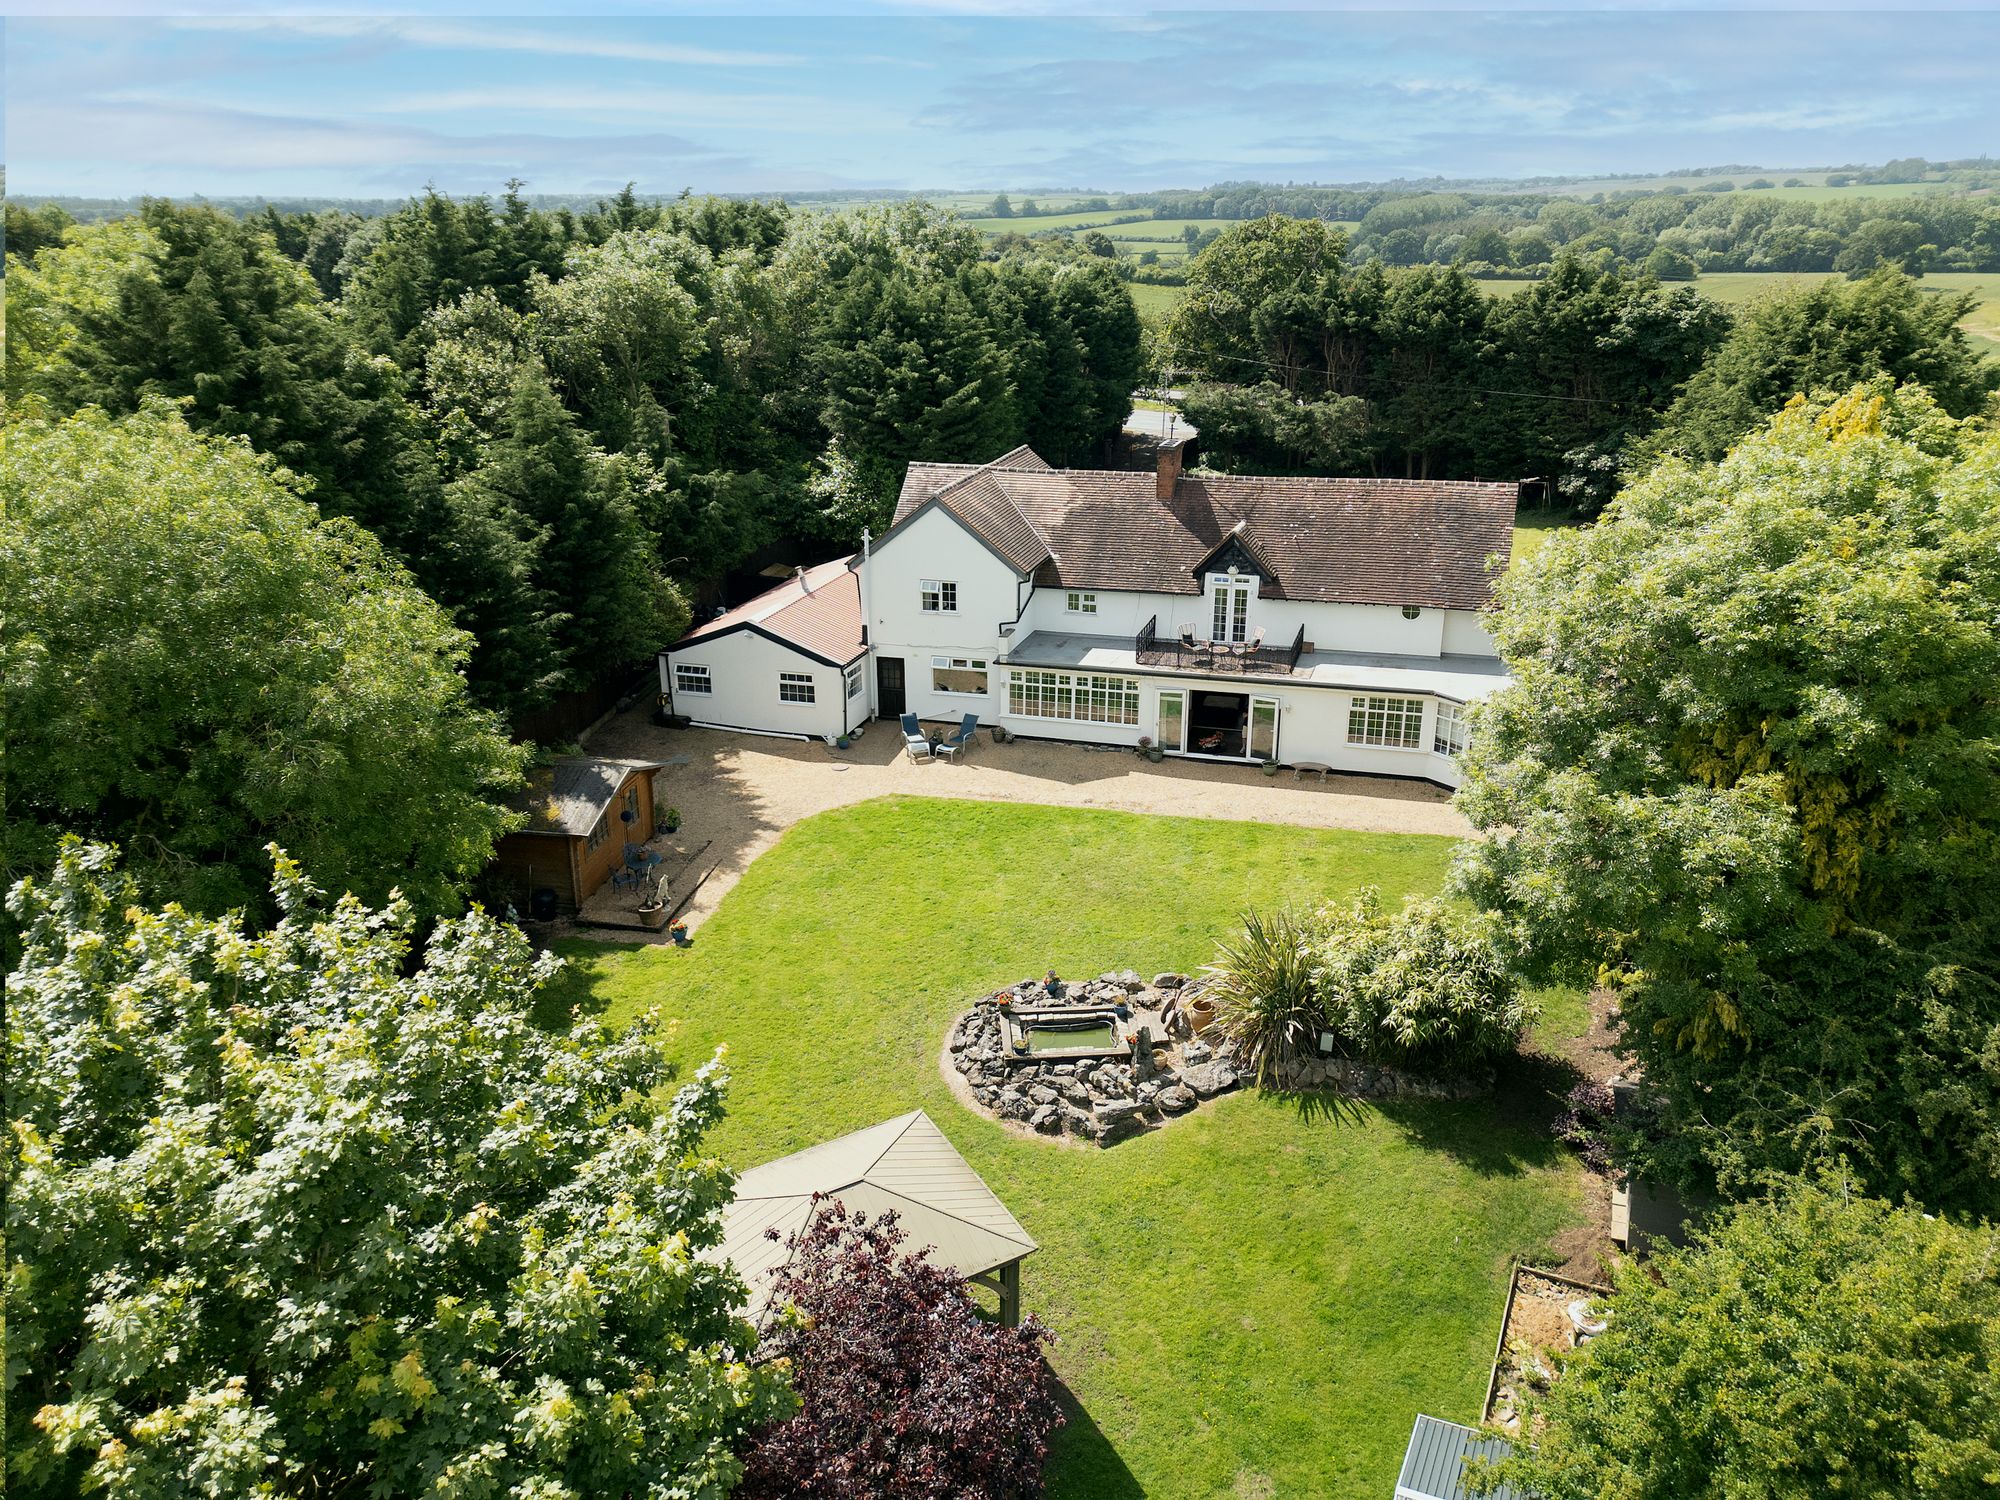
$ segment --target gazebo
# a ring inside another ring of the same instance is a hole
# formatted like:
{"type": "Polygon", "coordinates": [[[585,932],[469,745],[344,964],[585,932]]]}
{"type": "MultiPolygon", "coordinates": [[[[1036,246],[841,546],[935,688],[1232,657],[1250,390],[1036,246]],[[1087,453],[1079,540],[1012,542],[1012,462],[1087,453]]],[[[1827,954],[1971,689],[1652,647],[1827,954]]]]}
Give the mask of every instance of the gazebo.
{"type": "Polygon", "coordinates": [[[751,1290],[747,1314],[761,1334],[768,1314],[773,1274],[790,1260],[789,1238],[805,1230],[818,1210],[828,1199],[844,1204],[850,1213],[872,1216],[895,1210],[909,1249],[931,1248],[930,1260],[998,1293],[1001,1323],[1016,1327],[1020,1316],[1020,1262],[1039,1247],[922,1109],[747,1170],[739,1177],[734,1198],[724,1212],[723,1242],[708,1256],[732,1262],[751,1290]]]}

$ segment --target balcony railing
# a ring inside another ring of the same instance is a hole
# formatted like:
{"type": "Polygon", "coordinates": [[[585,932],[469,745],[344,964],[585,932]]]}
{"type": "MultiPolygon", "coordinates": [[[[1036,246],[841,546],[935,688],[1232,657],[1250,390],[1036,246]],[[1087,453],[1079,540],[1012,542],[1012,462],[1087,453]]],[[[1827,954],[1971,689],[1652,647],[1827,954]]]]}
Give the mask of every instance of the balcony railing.
{"type": "Polygon", "coordinates": [[[1288,646],[1252,645],[1245,643],[1206,642],[1194,638],[1190,632],[1162,638],[1158,633],[1158,615],[1149,619],[1135,638],[1135,655],[1138,666],[1220,674],[1291,675],[1306,645],[1303,624],[1288,646]]]}

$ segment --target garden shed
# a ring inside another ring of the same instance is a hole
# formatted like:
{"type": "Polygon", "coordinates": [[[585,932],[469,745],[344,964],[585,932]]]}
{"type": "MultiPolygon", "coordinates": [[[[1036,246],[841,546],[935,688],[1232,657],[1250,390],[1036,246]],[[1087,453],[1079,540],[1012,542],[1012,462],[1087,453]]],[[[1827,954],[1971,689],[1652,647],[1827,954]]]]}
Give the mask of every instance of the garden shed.
{"type": "Polygon", "coordinates": [[[748,1170],[739,1176],[734,1199],[724,1211],[722,1244],[708,1256],[732,1262],[751,1290],[747,1316],[762,1331],[768,1313],[771,1277],[790,1260],[789,1238],[804,1231],[826,1201],[839,1201],[852,1213],[873,1217],[894,1210],[910,1251],[930,1247],[932,1261],[998,1293],[1002,1324],[1016,1327],[1020,1314],[1020,1262],[1039,1247],[924,1111],[918,1110],[748,1170]]]}
{"type": "Polygon", "coordinates": [[[526,815],[526,825],[500,839],[489,874],[492,885],[523,912],[532,912],[536,890],[554,891],[556,912],[573,916],[621,865],[626,843],[644,844],[655,832],[654,775],[664,767],[656,761],[569,755],[531,767],[527,785],[509,799],[511,808],[526,815]]]}
{"type": "MultiPolygon", "coordinates": [[[[1511,1455],[1511,1445],[1504,1439],[1486,1435],[1472,1428],[1421,1414],[1416,1418],[1394,1493],[1395,1500],[1473,1500],[1472,1493],[1463,1483],[1466,1462],[1473,1458],[1495,1463],[1511,1455]]],[[[1519,1490],[1504,1485],[1489,1492],[1488,1500],[1526,1500],[1519,1490]]]]}

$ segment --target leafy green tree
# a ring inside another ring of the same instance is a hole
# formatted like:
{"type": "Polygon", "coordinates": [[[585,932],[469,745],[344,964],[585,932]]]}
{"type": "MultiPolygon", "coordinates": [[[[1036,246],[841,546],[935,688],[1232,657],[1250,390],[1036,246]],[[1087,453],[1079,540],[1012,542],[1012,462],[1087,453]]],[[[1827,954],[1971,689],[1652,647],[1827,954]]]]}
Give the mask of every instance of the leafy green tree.
{"type": "Polygon", "coordinates": [[[1631,441],[1650,431],[1659,413],[1728,333],[1729,317],[1719,306],[1685,288],[1671,290],[1563,255],[1544,278],[1489,308],[1486,392],[1478,405],[1480,464],[1482,471],[1555,476],[1570,494],[1595,510],[1609,494],[1584,497],[1577,472],[1595,454],[1616,455],[1631,441]]]}
{"type": "Polygon", "coordinates": [[[426,319],[435,310],[482,289],[491,289],[507,307],[525,309],[533,276],[558,274],[566,245],[547,216],[530,213],[518,195],[518,184],[511,184],[499,215],[484,196],[455,200],[432,190],[382,220],[343,279],[342,310],[367,349],[394,356],[403,369],[413,369],[421,359],[426,319]]]}
{"type": "Polygon", "coordinates": [[[876,506],[871,524],[885,524],[905,467],[910,461],[985,462],[1019,442],[1020,429],[1005,360],[971,298],[957,279],[921,281],[900,271],[881,281],[857,280],[834,313],[832,332],[821,353],[828,394],[827,422],[876,506]]]}
{"type": "Polygon", "coordinates": [[[1180,410],[1201,436],[1204,460],[1226,471],[1270,474],[1339,472],[1365,463],[1370,449],[1367,404],[1358,397],[1334,396],[1308,401],[1268,381],[1248,384],[1194,383],[1185,387],[1180,410]]]}
{"type": "Polygon", "coordinates": [[[314,499],[326,513],[353,516],[405,557],[421,545],[411,528],[410,486],[421,481],[422,453],[399,371],[385,362],[368,358],[349,344],[302,268],[285,259],[258,225],[229,219],[212,209],[148,201],[134,225],[79,230],[10,279],[10,296],[23,296],[30,308],[27,356],[9,367],[13,397],[40,396],[61,412],[92,404],[122,414],[159,395],[176,400],[197,431],[245,437],[258,449],[312,482],[314,499]]]}
{"type": "Polygon", "coordinates": [[[494,794],[519,779],[524,754],[469,700],[461,671],[470,643],[366,534],[302,501],[242,442],[200,438],[172,410],[151,407],[119,420],[92,409],[61,422],[22,420],[11,426],[0,468],[11,503],[0,529],[0,561],[11,611],[3,658],[9,708],[7,857],[13,870],[48,868],[62,831],[122,839],[150,888],[211,911],[255,900],[265,887],[259,847],[275,837],[311,856],[327,881],[376,901],[399,887],[422,914],[453,911],[509,818],[494,794]]]}
{"type": "Polygon", "coordinates": [[[1644,263],[1645,274],[1661,281],[1694,281],[1699,270],[1692,257],[1684,250],[1662,245],[1656,247],[1647,257],[1644,263]]]}
{"type": "Polygon", "coordinates": [[[1715,466],[1668,462],[1623,492],[1597,526],[1562,535],[1500,582],[1491,629],[1515,682],[1481,707],[1457,805],[1488,838],[1463,846],[1457,887],[1501,916],[1515,945],[1544,974],[1611,981],[1621,989],[1622,1041],[1662,1100],[1662,1122],[1637,1159],[1684,1180],[1718,1173],[1733,1191],[1838,1151],[1850,1155],[1873,1189],[1945,1206],[1995,1207],[2000,1170],[2000,800],[1993,797],[2000,682],[2000,441],[1944,416],[1922,391],[1877,385],[1822,404],[1799,401],[1715,466]]]}
{"type": "Polygon", "coordinates": [[[1473,1488],[1503,1481],[1545,1500],[1711,1500],[1897,1496],[1952,1500],[1990,1495],[2000,1468],[2000,1239],[1991,1227],[1956,1224],[1855,1194],[1836,1182],[1796,1187],[1775,1200],[1735,1207],[1684,1250],[1621,1269],[1606,1331],[1569,1358],[1531,1418],[1531,1437],[1473,1488]]]}
{"type": "Polygon", "coordinates": [[[1766,298],[1752,305],[1704,367],[1692,376],[1664,417],[1647,453],[1680,452],[1699,459],[1718,459],[1734,441],[1756,428],[1795,394],[1822,388],[1839,389],[1880,375],[1925,386],[1947,414],[1963,417],[1981,410],[2000,383],[2000,366],[1980,359],[1957,324],[1972,308],[1970,293],[1932,294],[1892,267],[1884,267],[1855,283],[1828,281],[1766,298]]]}
{"type": "Polygon", "coordinates": [[[1482,385],[1483,345],[1489,306],[1478,285],[1456,268],[1421,266],[1392,278],[1387,284],[1381,311],[1380,336],[1386,352],[1377,399],[1387,445],[1408,477],[1426,479],[1451,474],[1470,448],[1465,415],[1482,385]]]}
{"type": "Polygon", "coordinates": [[[653,545],[634,509],[622,465],[594,448],[550,389],[538,365],[520,369],[510,392],[503,433],[487,447],[484,464],[455,486],[467,505],[483,504],[495,518],[509,518],[531,551],[530,575],[551,655],[547,679],[567,688],[586,685],[647,656],[686,627],[686,607],[657,569],[653,545]]]}
{"type": "Polygon", "coordinates": [[[1322,333],[1338,300],[1347,247],[1346,235],[1318,221],[1299,221],[1273,215],[1228,229],[1188,268],[1187,292],[1168,325],[1175,359],[1213,380],[1243,383],[1268,380],[1288,390],[1319,394],[1316,373],[1322,333]]]}
{"type": "Polygon", "coordinates": [[[744,1292],[733,1270],[707,1260],[731,1179],[700,1147],[723,1110],[719,1059],[659,1105],[673,1072],[650,1021],[622,1033],[579,1019],[566,1034],[543,1031],[531,1008],[557,963],[484,914],[442,922],[414,963],[409,905],[324,904],[291,861],[278,855],[273,928],[147,906],[106,847],[69,843],[45,881],[21,881],[8,899],[24,951],[8,982],[7,1481],[26,1500],[90,1493],[149,1500],[188,1495],[725,1496],[743,1472],[738,1452],[752,1433],[794,1410],[780,1368],[749,1362],[756,1334],[734,1311],[744,1292]]]}
{"type": "Polygon", "coordinates": [[[988,208],[988,217],[1009,218],[1013,217],[1014,211],[1009,199],[1005,192],[995,196],[988,208]]]}
{"type": "Polygon", "coordinates": [[[26,262],[32,262],[41,249],[62,243],[66,232],[76,221],[59,205],[51,203],[36,209],[28,209],[10,200],[5,206],[4,240],[6,257],[26,262]]]}

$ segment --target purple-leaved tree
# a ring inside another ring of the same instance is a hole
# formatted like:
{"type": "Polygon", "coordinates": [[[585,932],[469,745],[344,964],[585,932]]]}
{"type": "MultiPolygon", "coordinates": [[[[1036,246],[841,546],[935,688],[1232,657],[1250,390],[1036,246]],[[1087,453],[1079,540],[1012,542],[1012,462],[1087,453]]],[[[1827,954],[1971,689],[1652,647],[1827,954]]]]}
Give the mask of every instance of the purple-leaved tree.
{"type": "Polygon", "coordinates": [[[750,1452],[739,1496],[754,1500],[794,1496],[825,1500],[1023,1500],[1040,1495],[1049,1437],[1063,1420],[1043,1348],[1052,1337],[1031,1315],[1018,1329],[1000,1327],[980,1316],[959,1274],[929,1262],[927,1249],[906,1252],[894,1212],[871,1220],[832,1201],[815,1215],[774,1284],[774,1306],[793,1305],[797,1314],[776,1324],[769,1342],[791,1363],[793,1385],[803,1405],[793,1418],[765,1429],[750,1452]]]}

